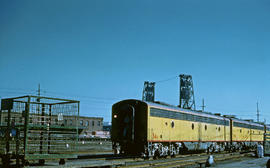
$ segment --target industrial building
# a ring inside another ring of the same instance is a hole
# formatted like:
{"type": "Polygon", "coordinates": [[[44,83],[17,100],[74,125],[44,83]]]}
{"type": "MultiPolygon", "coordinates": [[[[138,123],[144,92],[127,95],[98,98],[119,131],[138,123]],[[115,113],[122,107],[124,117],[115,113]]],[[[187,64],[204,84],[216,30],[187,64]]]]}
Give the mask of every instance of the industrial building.
{"type": "MultiPolygon", "coordinates": [[[[91,137],[95,136],[97,131],[102,131],[103,129],[103,118],[101,117],[93,117],[79,116],[78,122],[78,126],[83,129],[79,136],[82,137],[91,137]]],[[[62,115],[63,119],[59,119],[60,116],[54,115],[52,115],[50,123],[56,125],[71,126],[75,126],[76,124],[76,119],[77,117],[72,116],[68,116],[62,115]]],[[[19,113],[16,113],[14,112],[12,116],[11,120],[15,125],[18,124],[22,124],[24,123],[24,119],[21,115],[23,114],[19,113]]],[[[0,114],[0,121],[1,125],[6,125],[8,122],[8,112],[3,110],[0,114]]],[[[29,122],[30,124],[34,124],[39,122],[41,119],[41,117],[36,115],[30,115],[29,122]]],[[[50,118],[46,118],[47,122],[49,119],[50,118]]]]}

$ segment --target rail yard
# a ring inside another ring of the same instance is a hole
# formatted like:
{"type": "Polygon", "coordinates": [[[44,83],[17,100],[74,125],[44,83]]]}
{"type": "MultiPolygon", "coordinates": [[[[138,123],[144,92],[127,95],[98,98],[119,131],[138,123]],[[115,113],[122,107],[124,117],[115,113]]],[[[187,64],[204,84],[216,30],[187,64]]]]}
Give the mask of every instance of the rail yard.
{"type": "MultiPolygon", "coordinates": [[[[106,167],[123,167],[121,168],[130,167],[134,168],[153,167],[159,167],[174,168],[178,167],[185,168],[192,167],[190,168],[205,167],[206,159],[210,156],[207,153],[195,154],[180,155],[176,157],[172,158],[164,158],[156,160],[151,159],[147,160],[140,158],[129,157],[123,156],[116,156],[110,153],[104,153],[102,154],[95,154],[81,155],[76,159],[68,159],[65,165],[59,166],[58,163],[53,160],[49,160],[45,165],[40,165],[36,163],[32,163],[25,167],[35,167],[44,168],[48,167],[52,168],[61,167],[73,167],[77,168],[86,167],[101,167],[99,168],[106,167]]],[[[269,157],[262,158],[258,158],[254,157],[253,152],[249,153],[244,153],[236,152],[234,153],[225,153],[213,154],[215,162],[211,167],[251,167],[258,168],[265,167],[269,157]]]]}
{"type": "MultiPolygon", "coordinates": [[[[132,167],[136,168],[143,167],[191,167],[216,166],[226,160],[236,161],[240,159],[245,160],[263,157],[264,153],[269,154],[270,126],[264,123],[240,119],[232,115],[224,115],[196,110],[194,97],[192,77],[188,75],[180,75],[180,90],[179,107],[154,100],[154,83],[145,82],[142,100],[132,99],[122,100],[112,105],[111,118],[112,123],[111,138],[88,138],[79,136],[84,129],[83,122],[80,118],[80,101],[74,100],[30,95],[1,99],[0,151],[1,163],[2,167],[59,167],[59,165],[63,167],[132,167]],[[64,118],[72,119],[72,124],[68,124],[64,118]],[[5,113],[5,120],[1,119],[5,113]]],[[[260,161],[266,162],[267,157],[260,161]]]]}

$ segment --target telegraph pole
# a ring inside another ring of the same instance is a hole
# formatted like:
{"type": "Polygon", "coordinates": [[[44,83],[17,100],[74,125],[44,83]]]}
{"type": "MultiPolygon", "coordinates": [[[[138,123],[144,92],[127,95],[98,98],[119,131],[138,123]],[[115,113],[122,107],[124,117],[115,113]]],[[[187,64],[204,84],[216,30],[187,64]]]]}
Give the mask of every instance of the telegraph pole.
{"type": "Polygon", "coordinates": [[[259,122],[259,114],[258,101],[257,104],[257,122],[259,122]]]}

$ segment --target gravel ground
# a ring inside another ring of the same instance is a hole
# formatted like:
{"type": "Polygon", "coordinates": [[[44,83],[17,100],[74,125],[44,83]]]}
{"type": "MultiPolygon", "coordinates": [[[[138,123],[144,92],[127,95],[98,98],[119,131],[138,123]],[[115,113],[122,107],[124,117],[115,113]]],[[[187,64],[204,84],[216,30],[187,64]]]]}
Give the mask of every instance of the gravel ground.
{"type": "Polygon", "coordinates": [[[266,168],[266,164],[268,160],[270,157],[259,158],[253,157],[242,157],[244,158],[232,159],[234,160],[229,160],[218,162],[213,166],[210,167],[219,168],[266,168]]]}

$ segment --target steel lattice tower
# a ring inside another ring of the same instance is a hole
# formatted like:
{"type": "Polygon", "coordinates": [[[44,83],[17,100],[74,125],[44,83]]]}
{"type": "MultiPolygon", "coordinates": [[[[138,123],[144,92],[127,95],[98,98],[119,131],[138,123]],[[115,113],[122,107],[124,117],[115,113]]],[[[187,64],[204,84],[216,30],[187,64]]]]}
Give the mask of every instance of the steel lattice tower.
{"type": "Polygon", "coordinates": [[[143,94],[142,99],[143,101],[154,102],[155,94],[155,82],[151,82],[145,81],[144,83],[143,94]]]}
{"type": "Polygon", "coordinates": [[[181,74],[179,75],[180,79],[180,92],[179,107],[182,108],[195,110],[196,109],[195,104],[194,92],[193,85],[192,76],[190,75],[181,74]]]}

